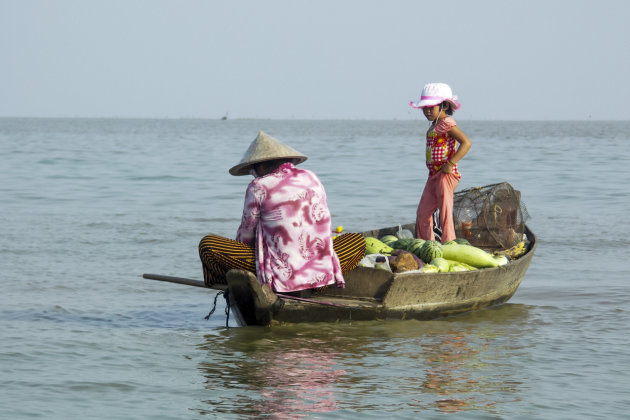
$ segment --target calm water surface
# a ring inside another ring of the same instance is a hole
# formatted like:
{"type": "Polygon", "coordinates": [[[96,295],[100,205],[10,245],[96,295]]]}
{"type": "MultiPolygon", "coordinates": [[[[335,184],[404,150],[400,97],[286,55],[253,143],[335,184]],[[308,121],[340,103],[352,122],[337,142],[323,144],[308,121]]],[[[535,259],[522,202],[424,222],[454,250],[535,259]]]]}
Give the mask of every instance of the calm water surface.
{"type": "Polygon", "coordinates": [[[540,239],[537,254],[519,290],[507,305],[474,313],[430,322],[354,322],[262,328],[226,328],[223,300],[209,321],[203,319],[212,306],[215,292],[141,279],[144,271],[201,279],[197,250],[198,239],[210,232],[233,237],[238,226],[247,178],[227,174],[261,128],[310,157],[303,165],[317,172],[326,187],[334,223],[354,232],[412,221],[427,171],[422,162],[424,121],[271,121],[0,119],[0,277],[3,289],[0,299],[0,418],[170,419],[175,418],[442,418],[446,415],[469,419],[592,418],[630,418],[630,269],[628,264],[630,189],[630,122],[458,122],[474,143],[460,167],[463,176],[459,189],[507,181],[520,191],[531,217],[528,224],[540,239]]]}

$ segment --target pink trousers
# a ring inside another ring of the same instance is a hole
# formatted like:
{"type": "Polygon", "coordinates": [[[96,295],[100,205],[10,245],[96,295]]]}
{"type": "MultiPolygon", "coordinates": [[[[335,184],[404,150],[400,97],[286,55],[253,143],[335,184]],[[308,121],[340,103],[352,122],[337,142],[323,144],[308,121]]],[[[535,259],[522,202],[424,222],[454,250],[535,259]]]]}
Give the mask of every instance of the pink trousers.
{"type": "Polygon", "coordinates": [[[434,240],[433,223],[432,217],[436,209],[440,209],[440,223],[442,230],[442,243],[456,238],[453,219],[453,198],[454,192],[460,180],[454,174],[445,174],[440,171],[428,178],[417,211],[417,217],[416,221],[417,237],[426,240],[434,240]]]}

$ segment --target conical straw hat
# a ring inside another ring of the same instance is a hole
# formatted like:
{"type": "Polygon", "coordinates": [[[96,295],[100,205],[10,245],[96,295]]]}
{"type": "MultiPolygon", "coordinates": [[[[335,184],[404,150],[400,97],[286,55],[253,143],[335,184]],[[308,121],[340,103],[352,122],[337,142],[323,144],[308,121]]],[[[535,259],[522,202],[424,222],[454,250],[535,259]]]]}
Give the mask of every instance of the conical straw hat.
{"type": "Polygon", "coordinates": [[[280,142],[272,136],[260,131],[258,135],[250,145],[240,162],[240,163],[230,169],[229,173],[236,176],[248,175],[253,164],[261,162],[278,159],[295,159],[296,165],[303,162],[308,158],[294,149],[280,142]]]}

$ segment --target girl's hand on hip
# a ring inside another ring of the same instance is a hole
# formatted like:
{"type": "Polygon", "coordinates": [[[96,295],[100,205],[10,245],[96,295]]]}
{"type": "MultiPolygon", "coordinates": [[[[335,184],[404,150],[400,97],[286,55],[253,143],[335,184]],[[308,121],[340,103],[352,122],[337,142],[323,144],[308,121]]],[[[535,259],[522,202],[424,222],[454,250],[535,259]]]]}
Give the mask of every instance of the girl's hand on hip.
{"type": "Polygon", "coordinates": [[[452,173],[453,167],[449,162],[444,163],[440,169],[441,172],[445,174],[449,174],[452,173]]]}

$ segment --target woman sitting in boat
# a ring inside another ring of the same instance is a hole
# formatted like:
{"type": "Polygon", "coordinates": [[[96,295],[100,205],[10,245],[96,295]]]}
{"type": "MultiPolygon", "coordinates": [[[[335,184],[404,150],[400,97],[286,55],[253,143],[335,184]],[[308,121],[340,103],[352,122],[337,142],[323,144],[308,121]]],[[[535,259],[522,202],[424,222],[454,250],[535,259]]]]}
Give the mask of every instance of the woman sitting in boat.
{"type": "Polygon", "coordinates": [[[365,241],[362,235],[352,233],[333,238],[331,219],[324,188],[317,176],[312,171],[297,168],[307,157],[261,131],[245,153],[240,163],[230,169],[230,174],[237,176],[252,174],[254,178],[247,187],[241,223],[234,240],[210,234],[201,239],[199,249],[206,285],[226,284],[226,273],[231,269],[241,269],[256,273],[260,285],[268,284],[275,292],[293,292],[333,285],[344,287],[345,283],[343,273],[355,268],[364,255],[365,241]]]}

